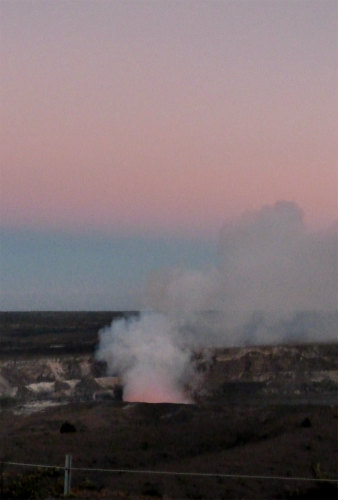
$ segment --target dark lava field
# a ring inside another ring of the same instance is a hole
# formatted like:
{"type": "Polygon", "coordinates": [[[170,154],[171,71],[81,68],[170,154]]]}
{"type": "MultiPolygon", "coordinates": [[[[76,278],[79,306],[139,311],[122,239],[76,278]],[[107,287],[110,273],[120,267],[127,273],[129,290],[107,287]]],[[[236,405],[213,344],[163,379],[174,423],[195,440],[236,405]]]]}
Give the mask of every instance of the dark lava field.
{"type": "Polygon", "coordinates": [[[63,466],[66,454],[71,454],[73,459],[71,498],[151,499],[284,499],[337,498],[337,449],[338,343],[323,344],[296,344],[217,349],[205,360],[202,353],[195,353],[202,379],[202,386],[193,404],[167,404],[128,403],[122,400],[123,385],[117,376],[107,376],[104,363],[95,361],[94,356],[98,330],[116,318],[133,313],[1,313],[0,340],[0,498],[61,498],[63,494],[63,470],[25,467],[9,464],[18,463],[63,466]],[[173,475],[161,472],[180,472],[173,475]]]}

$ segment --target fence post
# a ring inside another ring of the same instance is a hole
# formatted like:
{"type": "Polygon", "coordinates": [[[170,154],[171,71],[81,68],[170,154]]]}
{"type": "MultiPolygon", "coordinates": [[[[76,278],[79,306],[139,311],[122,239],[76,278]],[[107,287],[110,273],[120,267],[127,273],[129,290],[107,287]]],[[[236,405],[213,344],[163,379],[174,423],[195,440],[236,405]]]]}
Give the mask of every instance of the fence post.
{"type": "Polygon", "coordinates": [[[71,484],[71,473],[72,459],[72,455],[68,454],[65,456],[64,483],[64,496],[68,496],[70,494],[71,484]]]}
{"type": "Polygon", "coordinates": [[[0,475],[1,473],[0,480],[0,498],[4,498],[4,464],[2,461],[0,464],[0,475]]]}

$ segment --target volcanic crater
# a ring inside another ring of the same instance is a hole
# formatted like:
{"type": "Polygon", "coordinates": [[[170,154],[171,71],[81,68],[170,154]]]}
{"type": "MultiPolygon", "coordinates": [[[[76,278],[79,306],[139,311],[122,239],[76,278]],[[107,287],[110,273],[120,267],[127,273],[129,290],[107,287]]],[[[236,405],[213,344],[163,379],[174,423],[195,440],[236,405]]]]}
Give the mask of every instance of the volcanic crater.
{"type": "MultiPolygon", "coordinates": [[[[98,340],[97,332],[114,319],[138,313],[1,313],[0,350],[0,461],[63,465],[66,452],[72,454],[74,467],[93,469],[127,469],[220,474],[216,477],[87,471],[73,471],[72,494],[75,498],[233,498],[259,499],[274,498],[337,498],[336,483],[326,483],[319,480],[337,478],[337,440],[338,343],[314,343],[226,348],[193,353],[202,383],[190,390],[191,404],[158,403],[152,404],[123,401],[123,383],[117,374],[107,375],[105,363],[96,360],[94,355],[98,340]],[[290,480],[264,479],[260,476],[285,477],[290,480]],[[259,476],[255,478],[243,477],[226,477],[221,475],[259,476]],[[315,481],[296,481],[295,477],[308,478],[315,481]]],[[[55,471],[54,477],[3,464],[1,493],[6,498],[62,497],[62,471],[55,471]],[[21,485],[29,483],[29,477],[33,477],[37,486],[35,493],[18,489],[18,479],[21,485]]]]}

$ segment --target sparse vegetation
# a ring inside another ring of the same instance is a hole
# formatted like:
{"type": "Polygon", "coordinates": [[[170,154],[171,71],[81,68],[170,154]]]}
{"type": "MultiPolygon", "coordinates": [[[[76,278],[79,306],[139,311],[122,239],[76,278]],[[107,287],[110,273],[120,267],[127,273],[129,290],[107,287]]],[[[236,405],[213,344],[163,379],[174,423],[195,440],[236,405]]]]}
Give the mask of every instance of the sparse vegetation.
{"type": "Polygon", "coordinates": [[[61,497],[63,489],[62,471],[55,469],[38,469],[33,471],[20,473],[13,475],[6,474],[3,480],[3,489],[1,493],[1,498],[12,499],[43,499],[49,497],[61,497]]]}

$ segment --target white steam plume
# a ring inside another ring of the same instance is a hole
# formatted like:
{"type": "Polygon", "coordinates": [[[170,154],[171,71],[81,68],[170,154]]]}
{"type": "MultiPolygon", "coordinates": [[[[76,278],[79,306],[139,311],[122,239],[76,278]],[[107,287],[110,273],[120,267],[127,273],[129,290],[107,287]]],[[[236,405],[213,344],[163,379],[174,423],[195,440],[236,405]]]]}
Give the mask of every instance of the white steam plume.
{"type": "Polygon", "coordinates": [[[185,390],[185,384],[192,380],[193,368],[190,358],[190,353],[181,342],[176,325],[169,317],[159,314],[144,313],[140,317],[127,320],[123,319],[113,322],[110,327],[104,329],[99,332],[100,341],[97,359],[107,361],[108,371],[111,375],[117,373],[121,376],[124,385],[123,398],[128,401],[189,403],[190,399],[185,390]]]}
{"type": "Polygon", "coordinates": [[[218,262],[210,264],[209,268],[202,271],[176,269],[166,273],[155,273],[149,281],[146,305],[158,313],[141,314],[138,320],[116,322],[100,333],[100,342],[97,357],[108,362],[108,371],[121,374],[124,385],[124,400],[188,402],[185,389],[196,377],[190,354],[193,350],[215,346],[222,347],[249,344],[266,344],[286,342],[319,341],[337,340],[337,224],[323,232],[311,232],[304,225],[302,210],[294,203],[282,201],[272,206],[266,206],[254,213],[247,213],[238,219],[226,224],[221,231],[218,262]]]}
{"type": "Polygon", "coordinates": [[[220,234],[218,262],[203,271],[179,270],[154,274],[148,283],[148,300],[154,309],[180,318],[180,323],[186,324],[186,334],[194,345],[217,345],[222,347],[232,345],[274,343],[286,341],[323,341],[337,339],[337,224],[333,225],[326,231],[314,232],[307,229],[304,223],[302,211],[295,203],[281,201],[272,206],[265,206],[259,211],[245,214],[238,219],[227,223],[220,234]]]}

